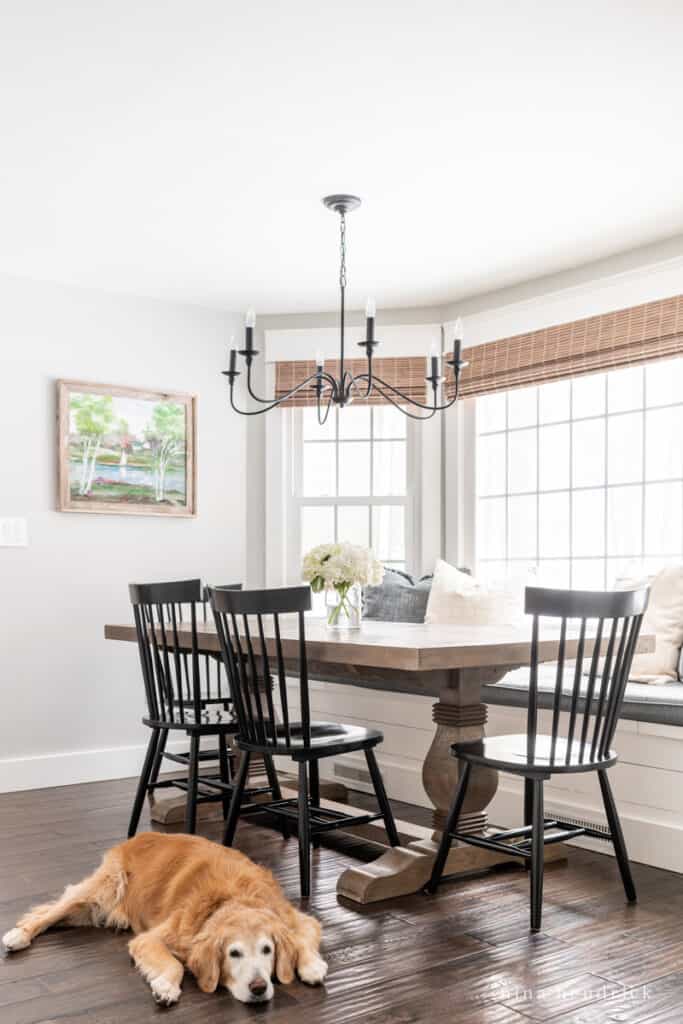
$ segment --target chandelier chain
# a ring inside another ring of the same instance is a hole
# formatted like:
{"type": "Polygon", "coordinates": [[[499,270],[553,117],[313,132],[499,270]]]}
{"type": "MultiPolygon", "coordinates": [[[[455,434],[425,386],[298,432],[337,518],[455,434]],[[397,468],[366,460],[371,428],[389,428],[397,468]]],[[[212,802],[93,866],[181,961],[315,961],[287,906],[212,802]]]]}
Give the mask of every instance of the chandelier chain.
{"type": "Polygon", "coordinates": [[[340,217],[340,255],[341,259],[340,264],[340,276],[339,281],[341,289],[345,289],[347,281],[346,272],[346,226],[345,215],[342,213],[340,217]]]}

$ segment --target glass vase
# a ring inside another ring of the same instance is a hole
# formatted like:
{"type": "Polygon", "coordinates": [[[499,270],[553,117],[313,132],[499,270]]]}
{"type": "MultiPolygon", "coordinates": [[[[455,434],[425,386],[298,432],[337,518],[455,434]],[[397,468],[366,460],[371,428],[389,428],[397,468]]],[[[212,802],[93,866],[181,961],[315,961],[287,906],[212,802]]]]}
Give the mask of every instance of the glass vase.
{"type": "Polygon", "coordinates": [[[362,593],[360,585],[331,589],[326,592],[327,625],[329,629],[346,630],[357,630],[361,628],[362,605],[362,593]]]}

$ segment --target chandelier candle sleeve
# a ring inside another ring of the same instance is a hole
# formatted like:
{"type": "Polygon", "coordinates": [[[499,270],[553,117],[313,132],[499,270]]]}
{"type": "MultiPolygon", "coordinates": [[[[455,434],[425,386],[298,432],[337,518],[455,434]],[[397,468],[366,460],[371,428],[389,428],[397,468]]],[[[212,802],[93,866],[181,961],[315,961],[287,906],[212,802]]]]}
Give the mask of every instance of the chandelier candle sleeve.
{"type": "Polygon", "coordinates": [[[455,322],[454,331],[454,335],[452,363],[448,361],[453,367],[456,377],[463,368],[468,365],[467,362],[462,360],[462,349],[463,327],[462,321],[459,317],[455,322]]]}
{"type": "Polygon", "coordinates": [[[239,352],[246,359],[248,366],[255,355],[259,354],[254,350],[253,334],[256,318],[255,313],[253,309],[249,309],[245,316],[245,349],[239,352]]]}
{"type": "MultiPolygon", "coordinates": [[[[368,298],[366,305],[366,342],[369,343],[374,342],[375,338],[375,328],[376,306],[374,299],[368,298]]],[[[372,355],[372,350],[369,348],[368,355],[372,355]]]]}
{"type": "Polygon", "coordinates": [[[367,371],[354,374],[345,360],[345,297],[347,282],[346,259],[346,215],[360,206],[360,198],[347,194],[335,194],[324,198],[322,203],[340,217],[340,320],[338,369],[336,373],[325,370],[321,353],[316,354],[315,371],[287,391],[272,398],[262,398],[255,392],[251,377],[251,366],[258,353],[254,347],[255,312],[250,308],[245,317],[245,348],[236,352],[231,348],[229,369],[222,372],[228,378],[230,407],[241,415],[252,416],[267,412],[291,400],[304,390],[315,395],[318,422],[324,425],[333,406],[343,408],[356,399],[370,399],[392,405],[409,418],[420,420],[428,419],[454,405],[458,397],[460,371],[466,364],[461,359],[462,325],[456,325],[456,337],[453,343],[453,358],[445,361],[452,371],[454,387],[452,397],[444,402],[440,387],[444,379],[441,355],[435,352],[428,359],[427,381],[431,382],[431,401],[420,401],[378,376],[373,370],[373,352],[379,344],[375,336],[376,305],[373,299],[368,299],[366,306],[366,337],[358,345],[366,351],[367,371]],[[249,398],[256,408],[241,409],[235,404],[234,387],[237,375],[237,354],[246,360],[246,388],[249,398]]]}

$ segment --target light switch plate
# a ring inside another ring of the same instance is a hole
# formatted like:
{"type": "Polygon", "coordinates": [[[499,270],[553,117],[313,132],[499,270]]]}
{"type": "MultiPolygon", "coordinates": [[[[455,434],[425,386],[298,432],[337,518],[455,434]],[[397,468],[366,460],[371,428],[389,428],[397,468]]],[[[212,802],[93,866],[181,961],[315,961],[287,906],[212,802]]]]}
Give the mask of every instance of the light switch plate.
{"type": "Polygon", "coordinates": [[[4,517],[0,519],[0,547],[28,547],[27,519],[22,517],[4,517]]]}

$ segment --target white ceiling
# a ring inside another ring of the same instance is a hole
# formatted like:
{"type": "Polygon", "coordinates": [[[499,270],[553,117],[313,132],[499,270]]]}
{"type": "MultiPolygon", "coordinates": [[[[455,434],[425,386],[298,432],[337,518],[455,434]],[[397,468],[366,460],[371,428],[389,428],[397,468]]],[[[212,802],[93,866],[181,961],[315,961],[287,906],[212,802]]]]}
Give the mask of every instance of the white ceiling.
{"type": "Polygon", "coordinates": [[[0,271],[230,309],[253,305],[259,312],[300,312],[335,308],[338,250],[336,217],[323,209],[319,198],[330,191],[356,191],[365,202],[349,219],[349,300],[359,306],[371,292],[382,307],[436,303],[545,274],[683,231],[683,59],[683,3],[667,2],[508,0],[348,0],[344,5],[318,0],[97,0],[4,0],[0,17],[0,271]]]}

